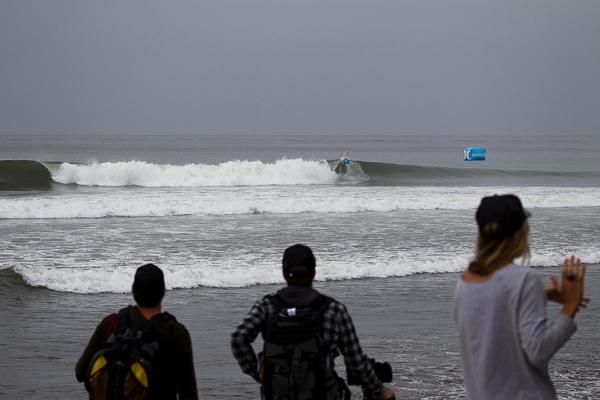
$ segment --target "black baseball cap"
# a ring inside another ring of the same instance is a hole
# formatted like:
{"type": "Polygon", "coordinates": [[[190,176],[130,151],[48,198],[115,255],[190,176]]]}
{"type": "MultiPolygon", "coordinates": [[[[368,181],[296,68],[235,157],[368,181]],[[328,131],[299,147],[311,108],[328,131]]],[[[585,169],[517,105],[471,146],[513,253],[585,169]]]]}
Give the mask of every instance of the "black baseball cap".
{"type": "Polygon", "coordinates": [[[162,299],[165,289],[165,284],[163,271],[155,265],[150,263],[139,267],[136,271],[133,284],[134,298],[139,305],[145,307],[152,307],[158,305],[162,299]]]}
{"type": "Polygon", "coordinates": [[[523,208],[521,201],[516,195],[510,194],[505,195],[497,195],[485,197],[482,199],[476,213],[476,220],[481,234],[488,239],[502,239],[510,236],[518,231],[526,220],[531,214],[523,208]],[[484,227],[490,223],[495,223],[499,225],[499,229],[492,233],[484,234],[484,227]]]}

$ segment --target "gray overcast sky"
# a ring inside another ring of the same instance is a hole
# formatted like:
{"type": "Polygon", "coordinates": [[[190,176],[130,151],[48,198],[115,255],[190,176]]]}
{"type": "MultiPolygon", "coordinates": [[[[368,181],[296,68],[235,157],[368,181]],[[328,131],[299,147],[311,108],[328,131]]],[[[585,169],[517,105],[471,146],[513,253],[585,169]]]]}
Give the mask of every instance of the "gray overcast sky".
{"type": "Polygon", "coordinates": [[[600,0],[363,0],[260,0],[136,1],[114,0],[0,0],[0,133],[240,133],[521,134],[600,134],[600,0]]]}

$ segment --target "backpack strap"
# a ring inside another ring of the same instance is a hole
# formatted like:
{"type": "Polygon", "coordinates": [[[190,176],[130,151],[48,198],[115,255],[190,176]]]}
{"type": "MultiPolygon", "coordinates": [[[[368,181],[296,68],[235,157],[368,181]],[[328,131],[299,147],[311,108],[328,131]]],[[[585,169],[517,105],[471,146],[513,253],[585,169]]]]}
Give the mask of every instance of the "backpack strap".
{"type": "Polygon", "coordinates": [[[161,313],[156,315],[152,317],[151,321],[150,321],[154,329],[157,331],[161,328],[162,325],[171,320],[176,321],[176,318],[171,314],[167,312],[163,312],[161,313]]]}
{"type": "Polygon", "coordinates": [[[333,299],[329,297],[322,294],[319,294],[316,299],[311,302],[310,304],[310,308],[316,310],[320,316],[324,317],[323,316],[325,312],[333,301],[333,299]]]}
{"type": "Polygon", "coordinates": [[[152,317],[150,321],[150,325],[149,329],[144,332],[145,337],[153,343],[151,345],[153,349],[152,352],[156,351],[167,343],[171,342],[172,330],[175,324],[173,324],[167,328],[166,333],[164,330],[161,334],[161,327],[170,321],[176,321],[176,318],[172,315],[166,312],[163,312],[152,317]]]}
{"type": "MultiPolygon", "coordinates": [[[[315,311],[322,317],[329,306],[333,301],[333,299],[323,294],[319,293],[315,299],[305,307],[315,311]]],[[[275,310],[275,313],[277,313],[284,308],[297,307],[297,306],[290,303],[283,299],[279,294],[275,293],[270,295],[265,296],[264,299],[268,299],[272,304],[275,310]]]]}
{"type": "Polygon", "coordinates": [[[131,319],[129,313],[129,306],[122,309],[117,313],[109,314],[106,318],[106,323],[105,328],[103,333],[105,341],[115,332],[121,332],[125,331],[128,326],[131,326],[131,319]]]}
{"type": "Polygon", "coordinates": [[[264,299],[268,299],[271,303],[273,306],[275,310],[275,312],[278,312],[281,308],[285,306],[289,306],[289,303],[285,302],[278,294],[269,294],[264,297],[264,299]]]}
{"type": "Polygon", "coordinates": [[[104,336],[104,340],[108,339],[113,333],[114,332],[119,318],[118,314],[114,313],[112,313],[106,317],[106,323],[103,336],[104,336]]]}
{"type": "MultiPolygon", "coordinates": [[[[132,326],[132,323],[130,313],[130,307],[126,307],[121,309],[118,314],[110,314],[107,318],[107,322],[104,333],[106,339],[112,334],[117,331],[120,332],[124,332],[127,328],[132,326]]],[[[163,312],[154,316],[150,321],[152,328],[158,331],[163,324],[171,320],[177,321],[175,317],[167,312],[163,312]]]]}
{"type": "Polygon", "coordinates": [[[118,320],[116,330],[116,332],[124,332],[127,328],[132,326],[132,323],[130,313],[130,308],[129,306],[120,310],[118,314],[118,320]]]}
{"type": "MultiPolygon", "coordinates": [[[[307,305],[307,309],[308,308],[321,312],[325,312],[329,305],[333,300],[333,299],[323,294],[319,293],[315,299],[307,305]]],[[[299,306],[290,303],[285,300],[277,293],[265,296],[264,299],[268,299],[272,303],[276,310],[277,310],[283,307],[297,307],[299,306]]]]}

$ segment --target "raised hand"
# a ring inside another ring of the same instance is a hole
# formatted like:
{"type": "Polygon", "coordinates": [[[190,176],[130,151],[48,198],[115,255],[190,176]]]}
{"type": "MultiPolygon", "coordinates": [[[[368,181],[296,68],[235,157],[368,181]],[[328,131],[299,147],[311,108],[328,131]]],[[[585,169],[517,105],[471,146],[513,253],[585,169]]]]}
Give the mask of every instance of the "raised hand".
{"type": "MultiPolygon", "coordinates": [[[[559,281],[556,276],[552,275],[550,283],[545,285],[545,289],[548,301],[549,300],[560,304],[564,304],[564,301],[559,281]]],[[[580,304],[580,308],[585,308],[589,302],[589,298],[583,297],[580,304]]]]}
{"type": "MultiPolygon", "coordinates": [[[[561,281],[559,293],[561,301],[564,305],[561,312],[573,318],[582,306],[585,307],[589,301],[589,299],[584,298],[584,280],[586,268],[586,265],[582,263],[580,259],[573,256],[565,258],[561,271],[561,281]]],[[[556,287],[557,283],[554,278],[552,285],[556,287]]]]}

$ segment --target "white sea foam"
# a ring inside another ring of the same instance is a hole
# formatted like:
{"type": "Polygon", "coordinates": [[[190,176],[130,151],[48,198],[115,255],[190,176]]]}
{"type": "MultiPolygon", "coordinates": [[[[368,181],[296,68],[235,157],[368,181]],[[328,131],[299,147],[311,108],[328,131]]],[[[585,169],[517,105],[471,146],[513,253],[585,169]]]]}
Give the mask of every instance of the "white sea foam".
{"type": "Polygon", "coordinates": [[[139,161],[95,163],[83,165],[64,163],[51,173],[53,178],[56,182],[66,184],[74,184],[88,186],[106,186],[110,187],[131,186],[156,187],[248,186],[314,184],[334,184],[337,176],[325,160],[315,161],[299,159],[281,159],[271,163],[265,163],[261,161],[229,161],[217,165],[203,164],[171,165],[161,165],[139,161]]]}
{"type": "MultiPolygon", "coordinates": [[[[193,260],[189,266],[183,266],[179,263],[161,265],[164,272],[167,285],[170,289],[177,288],[191,288],[200,286],[221,287],[240,287],[258,284],[283,283],[278,260],[268,261],[256,260],[255,262],[243,263],[237,258],[224,257],[218,260],[193,260]]],[[[352,279],[372,277],[404,276],[419,273],[433,273],[457,271],[465,265],[464,255],[440,260],[430,260],[422,256],[415,259],[415,255],[386,255],[362,259],[354,257],[352,261],[343,259],[329,260],[325,257],[319,262],[318,280],[329,280],[352,279]]],[[[112,292],[124,293],[130,290],[132,276],[135,271],[135,267],[103,267],[98,265],[89,268],[73,267],[53,267],[47,268],[18,266],[14,268],[31,286],[40,286],[59,291],[83,293],[112,292]]]]}
{"type": "MultiPolygon", "coordinates": [[[[333,259],[323,255],[319,260],[317,280],[332,280],[397,277],[426,273],[440,273],[457,272],[463,270],[469,261],[467,253],[443,255],[434,253],[412,252],[395,253],[391,252],[376,252],[367,256],[356,254],[347,259],[337,257],[333,259]]],[[[190,260],[188,264],[178,262],[161,264],[168,288],[190,288],[203,286],[216,287],[241,287],[258,284],[278,284],[283,283],[279,266],[276,260],[271,261],[257,260],[245,262],[235,257],[225,257],[218,259],[202,259],[190,260]]],[[[95,265],[84,268],[77,266],[46,267],[34,266],[19,266],[13,267],[29,285],[44,287],[57,291],[81,293],[94,293],[107,292],[124,293],[129,291],[136,267],[124,266],[104,266],[96,261],[95,265]]],[[[543,251],[542,254],[534,253],[530,264],[538,266],[558,266],[565,254],[554,251],[543,251]]],[[[600,263],[600,250],[593,248],[576,248],[572,250],[588,263],[600,263]]]]}
{"type": "Polygon", "coordinates": [[[497,193],[518,193],[527,208],[594,207],[600,207],[600,188],[510,187],[383,187],[337,186],[270,186],[261,188],[246,187],[127,189],[113,189],[109,191],[76,191],[72,193],[0,198],[0,218],[42,219],[47,218],[98,218],[115,216],[130,217],[189,215],[232,215],[266,213],[283,214],[312,213],[351,213],[372,211],[387,212],[399,210],[468,209],[476,208],[482,196],[497,193]]]}
{"type": "Polygon", "coordinates": [[[565,246],[560,253],[553,249],[541,249],[534,252],[529,263],[536,266],[560,266],[566,256],[575,255],[585,262],[595,264],[600,263],[600,248],[595,246],[590,247],[584,246],[570,248],[565,246]]]}

